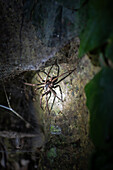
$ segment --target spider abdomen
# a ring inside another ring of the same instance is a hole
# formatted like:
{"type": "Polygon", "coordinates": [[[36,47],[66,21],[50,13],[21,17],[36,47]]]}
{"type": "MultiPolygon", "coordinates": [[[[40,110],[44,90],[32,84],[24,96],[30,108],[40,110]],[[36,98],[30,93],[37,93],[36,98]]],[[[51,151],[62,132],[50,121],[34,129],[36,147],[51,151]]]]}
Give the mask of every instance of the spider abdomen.
{"type": "Polygon", "coordinates": [[[51,87],[52,89],[53,87],[54,86],[52,81],[48,80],[45,85],[45,87],[44,87],[46,92],[49,92],[51,87]]]}

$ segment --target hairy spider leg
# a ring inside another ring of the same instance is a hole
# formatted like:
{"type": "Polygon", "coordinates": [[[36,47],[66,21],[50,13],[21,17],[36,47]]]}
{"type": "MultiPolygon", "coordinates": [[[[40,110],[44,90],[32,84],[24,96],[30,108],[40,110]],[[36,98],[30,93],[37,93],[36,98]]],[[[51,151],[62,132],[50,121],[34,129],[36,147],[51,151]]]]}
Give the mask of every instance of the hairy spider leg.
{"type": "MultiPolygon", "coordinates": [[[[46,92],[42,94],[40,98],[40,106],[42,109],[43,111],[42,102],[42,97],[43,99],[44,95],[47,95],[47,92],[46,92]]],[[[50,93],[49,91],[48,93],[50,93]]]]}
{"type": "MultiPolygon", "coordinates": [[[[57,76],[55,76],[54,80],[52,82],[57,79],[57,78],[59,75],[59,73],[60,69],[58,64],[56,62],[57,69],[58,67],[57,72],[57,76]]],[[[51,68],[55,65],[51,65],[53,66],[49,69],[53,69],[51,68]]],[[[52,77],[50,76],[48,75],[48,77],[52,77]]],[[[50,70],[50,71],[51,71],[52,70],[50,70]]],[[[49,71],[49,73],[50,73],[50,72],[49,71]]]]}
{"type": "Polygon", "coordinates": [[[51,97],[51,91],[48,93],[50,93],[50,97],[49,95],[48,102],[51,97]]]}
{"type": "Polygon", "coordinates": [[[43,88],[42,91],[44,89],[44,85],[43,85],[40,87],[35,88],[35,91],[39,90],[39,89],[43,88]]]}
{"type": "Polygon", "coordinates": [[[46,95],[46,106],[48,110],[49,114],[50,114],[51,109],[52,110],[56,96],[60,101],[64,102],[63,101],[63,100],[59,98],[56,94],[56,92],[52,89],[51,88],[49,94],[50,92],[50,96],[48,100],[48,98],[47,94],[48,95],[46,92],[41,95],[40,100],[40,106],[42,109],[43,110],[42,104],[42,100],[45,95],[46,95]],[[51,96],[51,91],[54,95],[54,97],[52,105],[50,111],[49,109],[48,102],[49,100],[51,96]]]}
{"type": "MultiPolygon", "coordinates": [[[[45,82],[46,85],[46,83],[48,79],[48,77],[52,77],[48,74],[50,74],[51,70],[52,69],[54,65],[52,65],[49,70],[47,74],[45,71],[40,71],[47,75],[46,80],[46,81],[44,81],[40,75],[39,76],[39,72],[38,75],[43,82],[45,82]]],[[[57,63],[56,65],[58,68],[57,72],[57,76],[59,76],[59,65],[57,63]]]]}
{"type": "Polygon", "coordinates": [[[39,77],[42,81],[44,84],[45,82],[40,75],[39,72],[37,73],[39,77]]]}
{"type": "Polygon", "coordinates": [[[44,86],[43,89],[40,90],[40,93],[42,93],[44,89],[44,86]]]}
{"type": "Polygon", "coordinates": [[[56,96],[54,96],[54,98],[50,109],[49,110],[49,105],[48,104],[49,100],[51,97],[51,90],[49,93],[50,95],[48,99],[48,95],[46,101],[46,106],[48,110],[49,113],[49,115],[53,107],[55,100],[56,96]]]}
{"type": "Polygon", "coordinates": [[[45,83],[36,84],[28,83],[24,83],[25,85],[32,86],[34,87],[39,85],[43,85],[45,83]]]}
{"type": "MultiPolygon", "coordinates": [[[[40,87],[39,90],[40,88],[41,90],[40,93],[45,89],[43,87],[40,87]],[[41,88],[43,88],[43,89],[42,89],[41,88]]],[[[34,92],[35,90],[35,95],[36,94],[37,94],[36,91],[38,90],[38,88],[36,88],[35,88],[34,92]]],[[[35,96],[35,100],[36,99],[36,95],[35,96]]]]}
{"type": "Polygon", "coordinates": [[[60,85],[57,85],[53,87],[55,88],[59,87],[59,88],[61,95],[61,99],[63,102],[63,98],[62,91],[60,85]]]}
{"type": "Polygon", "coordinates": [[[38,78],[37,76],[36,79],[40,84],[42,83],[38,78]]]}
{"type": "Polygon", "coordinates": [[[57,95],[56,97],[56,93],[53,89],[54,93],[52,94],[54,94],[54,98],[50,109],[49,108],[48,102],[51,96],[51,91],[49,92],[50,94],[49,99],[46,93],[46,106],[48,110],[49,113],[49,115],[53,107],[55,100],[55,99],[57,96],[59,100],[60,99],[57,95]]]}
{"type": "Polygon", "coordinates": [[[51,77],[44,71],[39,71],[41,72],[49,76],[47,77],[51,77]]]}
{"type": "MultiPolygon", "coordinates": [[[[55,77],[52,81],[53,82],[56,80],[60,77],[70,72],[66,72],[60,75],[55,77]]],[[[57,83],[56,81],[55,85],[57,83]]]]}
{"type": "Polygon", "coordinates": [[[59,72],[60,70],[59,66],[56,62],[56,66],[58,67],[57,74],[57,78],[59,76],[59,72]]]}
{"type": "MultiPolygon", "coordinates": [[[[57,77],[58,78],[66,74],[67,74],[66,76],[65,76],[54,84],[55,85],[61,82],[61,81],[64,80],[66,77],[68,77],[70,74],[72,74],[73,71],[75,71],[75,69],[72,70],[70,70],[70,72],[69,71],[62,74],[60,76],[57,77]],[[68,74],[67,73],[68,73],[68,74]]],[[[53,81],[54,81],[54,78],[53,81]]],[[[55,79],[56,79],[56,78],[55,79]]]]}
{"type": "Polygon", "coordinates": [[[63,100],[57,96],[55,91],[52,89],[49,90],[54,94],[55,98],[56,97],[61,101],[63,102],[63,100]]]}
{"type": "Polygon", "coordinates": [[[38,84],[36,84],[24,83],[26,85],[35,87],[36,86],[40,85],[40,87],[35,88],[35,92],[39,89],[44,88],[44,83],[38,84]]]}
{"type": "Polygon", "coordinates": [[[47,75],[45,83],[47,82],[50,72],[53,67],[53,65],[52,65],[49,70],[47,75]]]}
{"type": "MultiPolygon", "coordinates": [[[[55,95],[50,109],[49,110],[49,115],[53,107],[55,100],[56,96],[55,95]]],[[[51,97],[51,92],[50,90],[50,95],[48,99],[48,103],[49,101],[49,100],[51,97]]],[[[48,107],[49,109],[49,106],[48,107]]]]}

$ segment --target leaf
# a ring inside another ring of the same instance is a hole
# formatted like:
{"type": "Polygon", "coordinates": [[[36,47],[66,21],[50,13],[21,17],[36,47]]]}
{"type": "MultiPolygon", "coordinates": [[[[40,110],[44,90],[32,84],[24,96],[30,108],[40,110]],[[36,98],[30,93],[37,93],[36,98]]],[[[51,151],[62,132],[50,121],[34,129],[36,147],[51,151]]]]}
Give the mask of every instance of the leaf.
{"type": "Polygon", "coordinates": [[[90,136],[92,139],[92,140],[96,147],[103,148],[108,148],[112,146],[113,144],[113,70],[109,68],[103,68],[90,82],[86,85],[85,90],[87,98],[87,106],[90,112],[90,136]]]}
{"type": "Polygon", "coordinates": [[[90,166],[89,170],[93,170],[91,169],[96,170],[112,170],[113,168],[113,160],[112,162],[113,158],[113,151],[109,152],[107,152],[103,150],[99,150],[95,152],[95,154],[94,152],[90,161],[90,166]]]}
{"type": "Polygon", "coordinates": [[[105,52],[105,56],[113,62],[113,35],[112,35],[109,40],[109,42],[106,48],[105,52]]]}
{"type": "Polygon", "coordinates": [[[113,24],[112,20],[113,14],[112,5],[113,7],[113,1],[111,0],[90,0],[88,6],[88,14],[89,16],[85,30],[81,33],[80,37],[81,41],[79,51],[79,57],[81,57],[86,53],[99,47],[100,47],[107,42],[111,34],[112,32],[113,34],[113,24]]]}
{"type": "Polygon", "coordinates": [[[50,148],[50,149],[47,153],[47,158],[52,161],[53,159],[57,157],[56,148],[57,147],[52,147],[54,148],[50,148]]]}

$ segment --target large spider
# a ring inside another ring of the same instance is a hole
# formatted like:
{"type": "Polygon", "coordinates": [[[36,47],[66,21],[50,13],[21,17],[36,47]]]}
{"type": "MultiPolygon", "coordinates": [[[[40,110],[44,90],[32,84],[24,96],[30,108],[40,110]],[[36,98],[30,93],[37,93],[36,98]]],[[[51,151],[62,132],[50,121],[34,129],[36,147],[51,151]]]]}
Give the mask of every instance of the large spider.
{"type": "Polygon", "coordinates": [[[55,98],[57,98],[61,101],[63,102],[62,90],[61,89],[60,85],[57,84],[59,83],[71,74],[75,69],[68,71],[60,75],[59,74],[60,69],[58,64],[56,64],[57,68],[58,68],[57,73],[57,75],[52,77],[51,75],[50,77],[50,73],[54,65],[51,66],[47,74],[45,71],[40,71],[42,72],[46,75],[46,79],[45,80],[40,76],[39,72],[37,73],[39,78],[40,78],[41,81],[39,81],[39,84],[35,84],[25,83],[24,84],[29,86],[33,86],[37,87],[35,89],[35,91],[41,89],[41,92],[43,92],[40,98],[40,106],[43,110],[42,103],[42,99],[46,94],[46,106],[48,110],[49,114],[50,113],[53,107],[55,100],[55,98]],[[49,109],[48,102],[51,97],[51,93],[53,93],[54,97],[51,107],[51,109],[49,109]],[[61,99],[58,95],[57,97],[57,94],[55,90],[57,88],[59,88],[61,95],[61,99]],[[59,80],[60,76],[61,78],[63,75],[64,77],[59,80]],[[49,94],[49,98],[48,96],[49,94]]]}

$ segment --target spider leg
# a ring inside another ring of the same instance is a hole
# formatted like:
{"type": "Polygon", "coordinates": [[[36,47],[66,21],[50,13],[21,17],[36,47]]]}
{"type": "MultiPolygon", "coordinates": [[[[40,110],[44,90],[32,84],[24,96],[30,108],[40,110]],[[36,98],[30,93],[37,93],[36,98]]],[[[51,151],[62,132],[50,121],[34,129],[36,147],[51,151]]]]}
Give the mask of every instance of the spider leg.
{"type": "Polygon", "coordinates": [[[39,72],[37,73],[39,77],[42,81],[43,82],[45,82],[40,75],[39,72]]]}
{"type": "MultiPolygon", "coordinates": [[[[58,69],[57,70],[57,74],[52,81],[53,82],[58,79],[59,75],[59,73],[60,69],[58,64],[57,63],[56,61],[56,65],[58,69]]],[[[53,66],[52,65],[52,67],[53,67],[53,66]]],[[[52,69],[52,68],[51,67],[51,69],[52,69]]],[[[49,75],[49,77],[50,77],[50,76],[49,75]]]]}
{"type": "Polygon", "coordinates": [[[49,76],[47,77],[51,77],[44,71],[39,71],[41,72],[49,76]]]}
{"type": "Polygon", "coordinates": [[[62,90],[60,86],[61,85],[57,85],[53,87],[55,88],[59,87],[59,88],[61,95],[61,99],[63,102],[63,97],[62,90]]]}
{"type": "Polygon", "coordinates": [[[51,70],[53,67],[53,65],[52,65],[49,70],[47,75],[45,83],[47,82],[48,78],[49,77],[51,77],[49,75],[51,70]]]}
{"type": "Polygon", "coordinates": [[[35,87],[33,86],[36,86],[43,85],[44,83],[37,84],[27,83],[23,83],[26,85],[35,87]]]}
{"type": "MultiPolygon", "coordinates": [[[[35,88],[35,91],[40,90],[38,89],[44,88],[44,86],[40,86],[42,87],[35,88]]],[[[44,89],[42,89],[42,90],[43,90],[44,89]]]]}
{"type": "Polygon", "coordinates": [[[41,89],[40,93],[42,93],[42,92],[44,89],[45,88],[41,89]]]}
{"type": "Polygon", "coordinates": [[[52,89],[50,89],[51,91],[54,95],[56,97],[61,101],[63,102],[63,100],[57,96],[55,91],[52,89]]]}
{"type": "Polygon", "coordinates": [[[53,82],[56,78],[57,79],[62,76],[66,74],[68,75],[65,76],[54,84],[55,85],[59,83],[67,77],[74,71],[76,70],[74,68],[72,71],[71,69],[69,73],[69,71],[62,74],[54,79],[53,78],[53,82]],[[67,74],[67,73],[68,73],[69,74],[67,74]]]}
{"type": "Polygon", "coordinates": [[[36,84],[26,83],[23,84],[30,86],[34,86],[32,87],[36,86],[36,84]]]}
{"type": "MultiPolygon", "coordinates": [[[[68,71],[60,75],[55,77],[52,81],[53,82],[60,77],[70,72],[68,71]]],[[[65,78],[68,76],[67,74],[65,78]]],[[[59,79],[58,83],[60,81],[59,79]]],[[[54,83],[57,84],[57,83],[58,82],[54,83]]],[[[62,80],[62,79],[61,78],[61,80],[62,80]]]]}
{"type": "Polygon", "coordinates": [[[59,66],[56,62],[56,66],[58,67],[57,74],[57,78],[59,76],[59,72],[60,70],[59,66]]]}
{"type": "Polygon", "coordinates": [[[38,78],[37,76],[36,79],[41,85],[41,82],[38,78]]]}
{"type": "Polygon", "coordinates": [[[51,90],[50,92],[50,97],[49,95],[48,102],[51,97],[51,90]]]}

